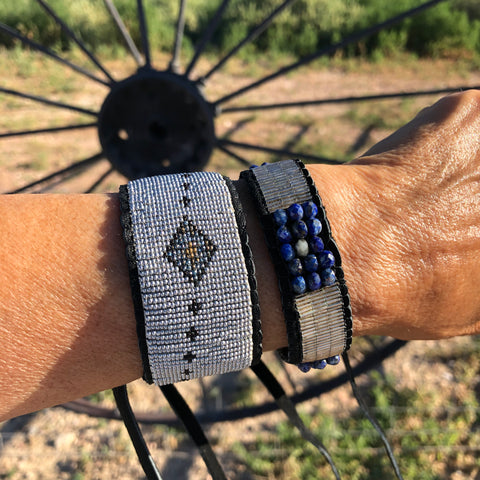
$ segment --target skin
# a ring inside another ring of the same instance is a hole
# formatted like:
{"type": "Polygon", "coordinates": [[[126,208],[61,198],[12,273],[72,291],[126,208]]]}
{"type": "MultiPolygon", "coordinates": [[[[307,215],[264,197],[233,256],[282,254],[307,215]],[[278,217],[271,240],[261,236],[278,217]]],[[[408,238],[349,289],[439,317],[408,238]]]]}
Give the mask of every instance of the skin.
{"type": "MultiPolygon", "coordinates": [[[[351,296],[355,335],[380,334],[405,339],[429,339],[476,334],[480,331],[480,296],[473,293],[480,280],[480,93],[471,91],[447,97],[422,112],[411,122],[348,166],[312,165],[308,167],[325,204],[334,235],[340,249],[351,296]]],[[[136,337],[134,316],[116,195],[18,195],[0,197],[0,299],[0,340],[0,421],[132,381],[141,376],[142,368],[136,337]]],[[[275,275],[250,197],[244,184],[236,182],[246,212],[248,231],[256,267],[265,351],[286,345],[286,337],[275,275]]]]}

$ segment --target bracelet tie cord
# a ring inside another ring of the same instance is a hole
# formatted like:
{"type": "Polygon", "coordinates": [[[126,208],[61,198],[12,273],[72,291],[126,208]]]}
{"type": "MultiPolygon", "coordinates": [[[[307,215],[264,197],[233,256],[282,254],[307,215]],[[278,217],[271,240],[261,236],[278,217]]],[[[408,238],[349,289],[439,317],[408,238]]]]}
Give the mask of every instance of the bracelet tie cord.
{"type": "Polygon", "coordinates": [[[332,237],[325,210],[313,181],[303,163],[298,160],[287,160],[250,169],[241,174],[248,184],[255,201],[271,256],[276,269],[287,330],[288,348],[279,350],[282,358],[290,363],[298,364],[302,371],[307,371],[311,368],[323,368],[328,364],[339,363],[339,355],[350,347],[352,336],[352,321],[350,303],[338,248],[332,237]]]}
{"type": "Polygon", "coordinates": [[[144,379],[149,383],[163,385],[205,376],[240,370],[259,362],[261,354],[260,316],[253,263],[246,232],[246,223],[236,190],[229,179],[213,172],[196,172],[139,179],[120,187],[121,218],[124,234],[140,349],[144,368],[144,379]]]}

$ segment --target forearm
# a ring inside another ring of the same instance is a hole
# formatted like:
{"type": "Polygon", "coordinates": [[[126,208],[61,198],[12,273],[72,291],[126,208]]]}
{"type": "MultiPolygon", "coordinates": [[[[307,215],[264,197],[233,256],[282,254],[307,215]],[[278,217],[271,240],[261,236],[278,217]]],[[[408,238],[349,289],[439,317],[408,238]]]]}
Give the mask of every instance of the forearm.
{"type": "MultiPolygon", "coordinates": [[[[0,197],[2,258],[0,264],[3,281],[0,286],[0,331],[2,346],[0,362],[0,419],[56,404],[131,381],[141,376],[142,368],[138,345],[122,232],[119,220],[118,195],[19,195],[0,197]]],[[[248,189],[242,182],[236,182],[247,217],[247,227],[256,268],[265,352],[287,345],[286,334],[276,276],[248,189]]],[[[337,168],[319,166],[312,168],[312,173],[319,186],[333,224],[338,223],[340,249],[347,239],[340,232],[349,227],[349,197],[341,186],[351,181],[337,168]]],[[[346,265],[348,272],[356,268],[348,261],[346,265]]],[[[360,334],[362,329],[358,323],[356,329],[360,334]]]]}
{"type": "Polygon", "coordinates": [[[124,249],[119,222],[119,208],[116,196],[98,195],[23,195],[0,197],[1,239],[0,332],[2,351],[0,358],[0,418],[9,417],[51,405],[131,381],[141,375],[141,365],[135,333],[135,323],[130,295],[124,249]]]}

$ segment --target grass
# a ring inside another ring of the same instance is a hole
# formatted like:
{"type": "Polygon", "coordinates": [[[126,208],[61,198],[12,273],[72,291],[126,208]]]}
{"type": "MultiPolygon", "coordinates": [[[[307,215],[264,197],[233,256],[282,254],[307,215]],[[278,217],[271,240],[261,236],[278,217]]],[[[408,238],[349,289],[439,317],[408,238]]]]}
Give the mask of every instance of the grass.
{"type": "MultiPolygon", "coordinates": [[[[480,346],[480,340],[474,337],[460,352],[448,348],[439,352],[437,348],[428,349],[422,361],[439,361],[451,362],[451,371],[455,376],[455,381],[466,386],[465,391],[453,389],[441,391],[427,384],[419,388],[398,387],[402,379],[390,374],[386,375],[374,370],[362,382],[364,395],[370,408],[389,437],[405,479],[418,480],[447,480],[455,472],[461,472],[466,476],[458,478],[473,478],[480,473],[480,460],[478,448],[480,441],[480,404],[474,387],[480,384],[478,373],[480,346]]],[[[323,409],[321,401],[314,412],[303,410],[302,415],[305,422],[323,442],[332,455],[343,478],[358,480],[393,478],[392,468],[387,459],[378,436],[359,409],[348,412],[341,410],[335,415],[323,409]]],[[[237,442],[234,447],[234,452],[254,473],[257,479],[282,479],[295,478],[301,480],[332,477],[329,467],[322,456],[302,439],[296,431],[286,422],[280,422],[274,432],[261,434],[249,444],[237,442]]]]}

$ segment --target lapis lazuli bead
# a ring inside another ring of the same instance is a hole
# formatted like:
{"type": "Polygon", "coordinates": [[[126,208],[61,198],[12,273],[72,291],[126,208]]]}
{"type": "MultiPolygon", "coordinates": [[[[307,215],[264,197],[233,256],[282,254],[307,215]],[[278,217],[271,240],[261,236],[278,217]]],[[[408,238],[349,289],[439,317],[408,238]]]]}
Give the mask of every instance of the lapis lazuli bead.
{"type": "Polygon", "coordinates": [[[283,209],[278,209],[274,211],[273,216],[275,222],[278,226],[282,226],[286,224],[288,220],[287,212],[283,209]]]}
{"type": "Polygon", "coordinates": [[[309,362],[305,362],[298,365],[298,368],[304,373],[305,373],[309,372],[312,366],[313,365],[309,362]]]}
{"type": "Polygon", "coordinates": [[[277,236],[278,240],[282,243],[288,243],[292,241],[293,237],[289,229],[285,226],[281,226],[277,231],[277,236]]]}
{"type": "Polygon", "coordinates": [[[309,246],[306,240],[302,239],[299,239],[295,244],[295,248],[296,252],[299,257],[305,257],[309,252],[309,246]]]}
{"type": "Polygon", "coordinates": [[[313,252],[317,253],[321,252],[324,248],[324,244],[321,238],[317,236],[314,236],[309,239],[309,244],[310,248],[313,252]]]}
{"type": "Polygon", "coordinates": [[[313,362],[312,368],[322,370],[327,366],[327,360],[323,359],[321,360],[317,360],[313,362]]]}
{"type": "Polygon", "coordinates": [[[294,249],[291,244],[287,243],[285,243],[281,245],[280,249],[280,253],[283,259],[288,262],[294,259],[296,254],[294,249]]]}
{"type": "Polygon", "coordinates": [[[326,359],[326,362],[330,365],[335,365],[339,364],[340,360],[340,356],[339,355],[335,355],[335,356],[330,357],[326,359]]]}
{"type": "Polygon", "coordinates": [[[320,275],[322,283],[324,286],[328,286],[332,285],[336,282],[336,278],[335,274],[332,269],[325,269],[321,271],[320,275]]]}
{"type": "Polygon", "coordinates": [[[294,203],[288,207],[287,211],[289,218],[293,221],[297,221],[303,218],[303,209],[301,205],[296,203],[294,203]]]}
{"type": "Polygon", "coordinates": [[[293,291],[297,294],[301,294],[305,292],[306,290],[306,284],[305,280],[303,276],[297,276],[292,279],[291,283],[293,291]]]}
{"type": "Polygon", "coordinates": [[[311,272],[317,272],[319,265],[317,258],[314,254],[310,254],[306,256],[305,256],[303,260],[304,262],[304,266],[306,271],[311,272]]]}
{"type": "Polygon", "coordinates": [[[294,259],[289,262],[288,262],[287,266],[289,273],[293,276],[297,276],[302,275],[303,271],[303,267],[301,262],[299,258],[294,258],[294,259]]]}
{"type": "Polygon", "coordinates": [[[334,266],[335,262],[335,258],[332,252],[328,250],[325,250],[319,253],[318,254],[318,260],[320,265],[322,269],[330,268],[334,266]]]}
{"type": "Polygon", "coordinates": [[[307,223],[308,233],[311,235],[318,235],[322,230],[322,225],[319,219],[314,218],[316,219],[313,219],[307,220],[306,225],[307,223]]]}
{"type": "Polygon", "coordinates": [[[257,165],[250,165],[250,167],[248,168],[253,169],[258,167],[258,165],[257,165]]]}
{"type": "Polygon", "coordinates": [[[319,289],[322,285],[320,276],[316,273],[310,273],[307,277],[307,282],[309,290],[313,291],[319,289]]]}
{"type": "Polygon", "coordinates": [[[304,217],[308,219],[312,219],[316,217],[318,213],[318,209],[315,203],[311,201],[310,201],[303,203],[302,207],[304,211],[304,217]]]}
{"type": "Polygon", "coordinates": [[[290,228],[293,234],[297,239],[304,238],[306,237],[309,232],[309,228],[308,228],[306,223],[301,220],[299,220],[299,221],[292,224],[290,228]]]}

